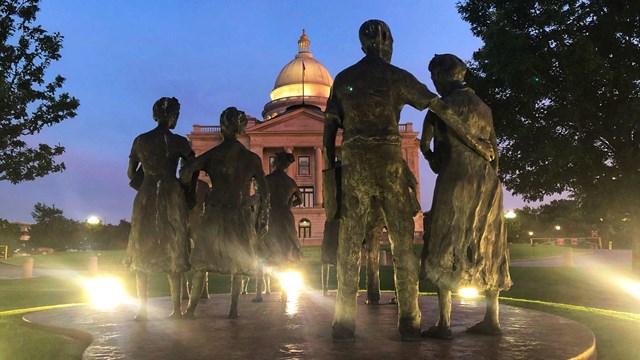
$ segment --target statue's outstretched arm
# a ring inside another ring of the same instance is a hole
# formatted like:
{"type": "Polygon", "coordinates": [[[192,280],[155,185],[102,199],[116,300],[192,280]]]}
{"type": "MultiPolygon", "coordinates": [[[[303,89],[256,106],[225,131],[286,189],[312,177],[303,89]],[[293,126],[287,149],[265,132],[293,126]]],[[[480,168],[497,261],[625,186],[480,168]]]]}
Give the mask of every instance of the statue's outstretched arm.
{"type": "Polygon", "coordinates": [[[492,161],[495,157],[494,149],[491,143],[473,136],[468,130],[466,125],[452,108],[441,99],[438,98],[430,103],[429,108],[432,111],[452,130],[456,133],[463,143],[464,143],[488,161],[492,161]]]}
{"type": "Polygon", "coordinates": [[[195,174],[204,169],[205,165],[209,161],[208,152],[207,152],[197,157],[189,157],[184,159],[183,164],[179,172],[179,179],[182,184],[187,186],[191,186],[195,174]]]}

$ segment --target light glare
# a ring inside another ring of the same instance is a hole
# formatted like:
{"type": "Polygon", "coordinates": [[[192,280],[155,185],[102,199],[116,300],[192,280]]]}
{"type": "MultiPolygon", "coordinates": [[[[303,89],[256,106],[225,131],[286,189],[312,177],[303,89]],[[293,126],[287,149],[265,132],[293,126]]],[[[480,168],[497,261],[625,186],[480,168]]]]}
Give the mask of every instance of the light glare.
{"type": "Polygon", "coordinates": [[[303,283],[303,277],[299,272],[295,271],[286,271],[278,275],[281,285],[288,294],[296,293],[303,289],[304,284],[303,283]]]}
{"type": "Polygon", "coordinates": [[[82,284],[85,288],[92,303],[98,308],[106,310],[112,309],[126,300],[126,294],[120,281],[114,278],[104,277],[99,277],[97,278],[82,280],[82,284]]]}
{"type": "Polygon", "coordinates": [[[470,299],[475,298],[478,296],[478,290],[474,288],[470,287],[466,287],[468,288],[462,288],[458,290],[458,293],[461,297],[470,299]]]}
{"type": "Polygon", "coordinates": [[[95,225],[100,224],[101,220],[97,216],[91,215],[93,216],[88,217],[87,222],[88,224],[95,225]]]}

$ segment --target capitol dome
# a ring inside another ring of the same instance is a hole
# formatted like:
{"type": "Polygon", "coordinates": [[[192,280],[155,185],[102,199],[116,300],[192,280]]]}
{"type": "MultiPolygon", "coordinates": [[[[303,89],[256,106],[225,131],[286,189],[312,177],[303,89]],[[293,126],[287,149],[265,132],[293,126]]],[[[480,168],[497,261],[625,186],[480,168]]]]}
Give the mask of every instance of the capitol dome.
{"type": "Polygon", "coordinates": [[[270,94],[271,101],[265,105],[262,115],[266,121],[285,111],[290,106],[303,104],[316,106],[324,111],[333,80],[326,68],[314,58],[310,51],[310,42],[304,30],[298,41],[298,52],[293,60],[288,63],[281,71],[276,79],[273,91],[270,94]]]}

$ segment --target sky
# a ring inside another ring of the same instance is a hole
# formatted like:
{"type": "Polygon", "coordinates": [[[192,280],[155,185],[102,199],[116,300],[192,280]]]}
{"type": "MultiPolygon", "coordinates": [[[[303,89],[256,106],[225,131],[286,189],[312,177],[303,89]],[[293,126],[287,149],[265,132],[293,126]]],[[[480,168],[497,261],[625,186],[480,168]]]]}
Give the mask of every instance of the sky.
{"type": "MultiPolygon", "coordinates": [[[[65,145],[66,153],[58,159],[66,164],[66,171],[16,185],[0,181],[0,217],[14,221],[31,222],[34,203],[39,202],[62,209],[67,217],[81,221],[94,214],[107,223],[116,223],[121,219],[129,220],[135,191],[128,187],[126,173],[131,143],[136,136],[155,127],[151,109],[157,98],[174,95],[181,102],[181,114],[175,133],[183,135],[190,133],[193,125],[219,125],[219,115],[227,106],[234,106],[259,119],[280,70],[297,54],[297,41],[304,27],[311,42],[311,52],[334,76],[363,57],[358,38],[358,28],[367,19],[382,19],[389,25],[394,39],[393,64],[409,71],[434,91],[427,69],[428,61],[437,53],[452,53],[467,61],[482,44],[456,12],[455,1],[442,0],[370,1],[287,1],[283,0],[263,1],[215,1],[43,0],[37,22],[50,32],[60,32],[64,37],[61,60],[51,65],[47,73],[52,79],[57,73],[67,78],[63,90],[80,100],[78,115],[26,139],[31,144],[44,143],[65,145]]],[[[430,208],[435,178],[425,161],[420,159],[421,201],[424,211],[430,208]]],[[[401,118],[402,123],[411,122],[420,132],[424,114],[405,106],[401,118]]],[[[519,208],[525,205],[522,200],[505,192],[505,208],[519,208]]]]}

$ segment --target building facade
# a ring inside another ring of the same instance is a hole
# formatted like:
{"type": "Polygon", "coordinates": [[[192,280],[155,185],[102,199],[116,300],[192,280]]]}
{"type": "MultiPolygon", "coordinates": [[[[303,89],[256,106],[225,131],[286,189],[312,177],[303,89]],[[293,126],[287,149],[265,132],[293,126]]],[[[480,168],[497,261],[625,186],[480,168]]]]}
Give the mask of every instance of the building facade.
{"type": "MultiPolygon", "coordinates": [[[[310,51],[310,42],[304,31],[298,42],[298,52],[293,60],[284,67],[277,78],[273,90],[270,95],[271,99],[264,107],[261,120],[248,116],[247,132],[238,138],[248,149],[260,156],[265,174],[271,172],[272,162],[277,152],[285,151],[294,155],[295,161],[288,169],[288,174],[296,181],[303,195],[303,204],[293,209],[299,239],[302,245],[319,245],[322,241],[325,216],[322,206],[322,145],[324,125],[324,111],[332,83],[332,77],[323,65],[314,58],[310,51]]],[[[219,125],[194,125],[188,137],[197,156],[222,142],[219,125]]],[[[412,123],[399,124],[399,131],[403,138],[402,145],[403,156],[419,183],[418,159],[419,149],[418,133],[413,130],[412,123]]],[[[420,239],[423,229],[421,213],[414,220],[416,227],[416,239],[420,239]]],[[[341,133],[337,139],[336,157],[340,157],[341,133]]]]}

